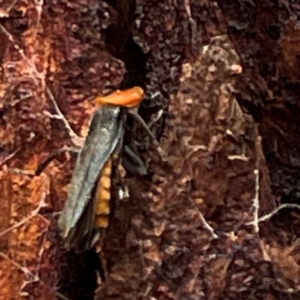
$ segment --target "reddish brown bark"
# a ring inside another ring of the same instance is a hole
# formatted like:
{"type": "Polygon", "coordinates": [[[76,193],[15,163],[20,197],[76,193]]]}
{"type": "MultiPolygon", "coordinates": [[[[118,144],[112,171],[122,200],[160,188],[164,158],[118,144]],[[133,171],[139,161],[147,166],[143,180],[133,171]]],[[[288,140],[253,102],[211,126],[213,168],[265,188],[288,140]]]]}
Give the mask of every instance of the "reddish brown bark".
{"type": "Polygon", "coordinates": [[[135,149],[146,162],[149,174],[143,178],[127,174],[125,180],[130,192],[129,201],[120,201],[111,217],[109,227],[102,245],[102,262],[106,272],[106,281],[97,288],[95,299],[297,299],[299,292],[299,262],[298,251],[299,219],[298,199],[299,191],[299,48],[299,6],[288,1],[136,1],[99,1],[93,0],[71,1],[30,1],[2,1],[0,8],[0,58],[1,62],[0,97],[0,129],[1,153],[0,190],[2,209],[0,213],[0,299],[54,299],[67,296],[71,299],[93,299],[93,291],[86,289],[93,271],[86,267],[84,255],[76,256],[64,251],[57,226],[57,215],[63,208],[76,156],[65,152],[53,160],[41,174],[35,175],[37,168],[50,154],[64,146],[73,146],[80,143],[78,136],[85,136],[91,114],[95,106],[94,97],[110,89],[142,85],[147,95],[139,111],[159,140],[168,160],[163,162],[156,148],[151,146],[144,130],[130,119],[125,142],[139,142],[135,149]],[[264,221],[258,219],[283,204],[291,205],[264,221]]]}

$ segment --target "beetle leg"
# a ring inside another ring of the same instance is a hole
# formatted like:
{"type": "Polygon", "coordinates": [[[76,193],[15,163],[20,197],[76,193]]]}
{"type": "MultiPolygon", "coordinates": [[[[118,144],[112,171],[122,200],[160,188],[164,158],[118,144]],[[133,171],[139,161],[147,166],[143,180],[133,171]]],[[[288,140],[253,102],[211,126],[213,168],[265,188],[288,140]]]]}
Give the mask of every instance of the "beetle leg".
{"type": "Polygon", "coordinates": [[[129,146],[125,146],[122,153],[123,154],[122,157],[124,167],[131,172],[131,173],[141,175],[139,176],[147,175],[147,171],[146,167],[144,163],[140,158],[129,146]]]}
{"type": "Polygon", "coordinates": [[[35,175],[35,176],[39,176],[47,167],[50,163],[60,155],[65,152],[70,152],[79,153],[80,151],[80,149],[76,148],[72,148],[65,146],[63,146],[63,147],[57,150],[52,153],[44,160],[39,164],[36,170],[35,175]]]}
{"type": "Polygon", "coordinates": [[[143,119],[137,112],[135,109],[131,109],[130,111],[129,109],[129,113],[133,115],[133,116],[142,126],[146,131],[149,136],[152,140],[153,145],[155,146],[162,160],[165,162],[168,160],[166,153],[165,153],[160,144],[156,138],[153,133],[143,119]]]}

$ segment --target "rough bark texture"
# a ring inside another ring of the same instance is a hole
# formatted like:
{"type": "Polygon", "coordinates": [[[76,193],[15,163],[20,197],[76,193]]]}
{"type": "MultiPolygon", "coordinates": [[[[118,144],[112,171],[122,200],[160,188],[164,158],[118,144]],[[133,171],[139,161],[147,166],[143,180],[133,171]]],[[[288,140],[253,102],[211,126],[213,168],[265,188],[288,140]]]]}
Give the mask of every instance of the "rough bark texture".
{"type": "Polygon", "coordinates": [[[94,97],[109,90],[140,85],[145,89],[146,96],[139,112],[159,140],[168,159],[164,162],[142,128],[129,117],[125,141],[132,144],[147,164],[149,175],[142,177],[126,174],[125,179],[131,197],[117,203],[102,245],[101,260],[107,279],[95,290],[95,299],[264,299],[298,299],[300,295],[299,226],[299,109],[300,73],[299,4],[291,1],[213,1],[179,0],[175,1],[117,0],[105,2],[93,0],[28,1],[2,1],[0,7],[0,147],[0,201],[0,299],[54,299],[68,297],[72,299],[93,299],[95,285],[94,268],[97,261],[90,254],[77,256],[64,251],[57,226],[57,215],[63,208],[76,156],[65,152],[52,161],[41,174],[34,175],[42,161],[61,147],[78,145],[88,129],[88,122],[95,106],[94,97]]]}

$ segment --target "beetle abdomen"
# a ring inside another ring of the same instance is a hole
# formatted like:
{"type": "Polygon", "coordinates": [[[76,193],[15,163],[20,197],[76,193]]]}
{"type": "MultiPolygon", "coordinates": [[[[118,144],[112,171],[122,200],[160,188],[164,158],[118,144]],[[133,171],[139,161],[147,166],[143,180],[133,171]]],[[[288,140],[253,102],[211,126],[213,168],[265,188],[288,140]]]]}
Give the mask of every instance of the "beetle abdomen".
{"type": "Polygon", "coordinates": [[[112,163],[112,159],[110,158],[107,162],[103,168],[99,179],[97,184],[95,196],[96,198],[95,221],[95,228],[107,228],[109,223],[110,206],[111,194],[111,183],[112,163]]]}

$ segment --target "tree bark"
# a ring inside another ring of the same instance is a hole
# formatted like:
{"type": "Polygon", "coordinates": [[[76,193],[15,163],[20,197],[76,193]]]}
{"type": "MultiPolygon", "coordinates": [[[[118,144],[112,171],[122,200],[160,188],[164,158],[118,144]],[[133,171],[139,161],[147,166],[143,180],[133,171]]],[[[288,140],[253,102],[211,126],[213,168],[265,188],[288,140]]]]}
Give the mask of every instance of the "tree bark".
{"type": "Polygon", "coordinates": [[[141,177],[127,173],[124,179],[129,191],[129,199],[116,201],[116,190],[112,200],[115,207],[99,253],[107,279],[95,289],[95,299],[297,299],[299,295],[299,260],[298,253],[299,219],[299,127],[299,45],[298,5],[284,1],[204,1],[186,0],[174,1],[118,0],[105,2],[93,0],[70,1],[21,2],[2,1],[0,25],[1,94],[0,103],[1,179],[0,244],[1,270],[0,277],[1,299],[67,299],[93,299],[96,282],[94,276],[95,258],[87,265],[90,254],[75,255],[64,250],[57,225],[58,214],[63,209],[76,156],[64,151],[39,172],[41,163],[54,152],[64,147],[79,146],[87,132],[91,114],[96,107],[93,98],[110,90],[140,85],[144,88],[146,95],[139,112],[159,141],[160,147],[152,145],[144,129],[129,116],[124,141],[135,146],[135,150],[146,163],[149,175],[141,177]]]}

